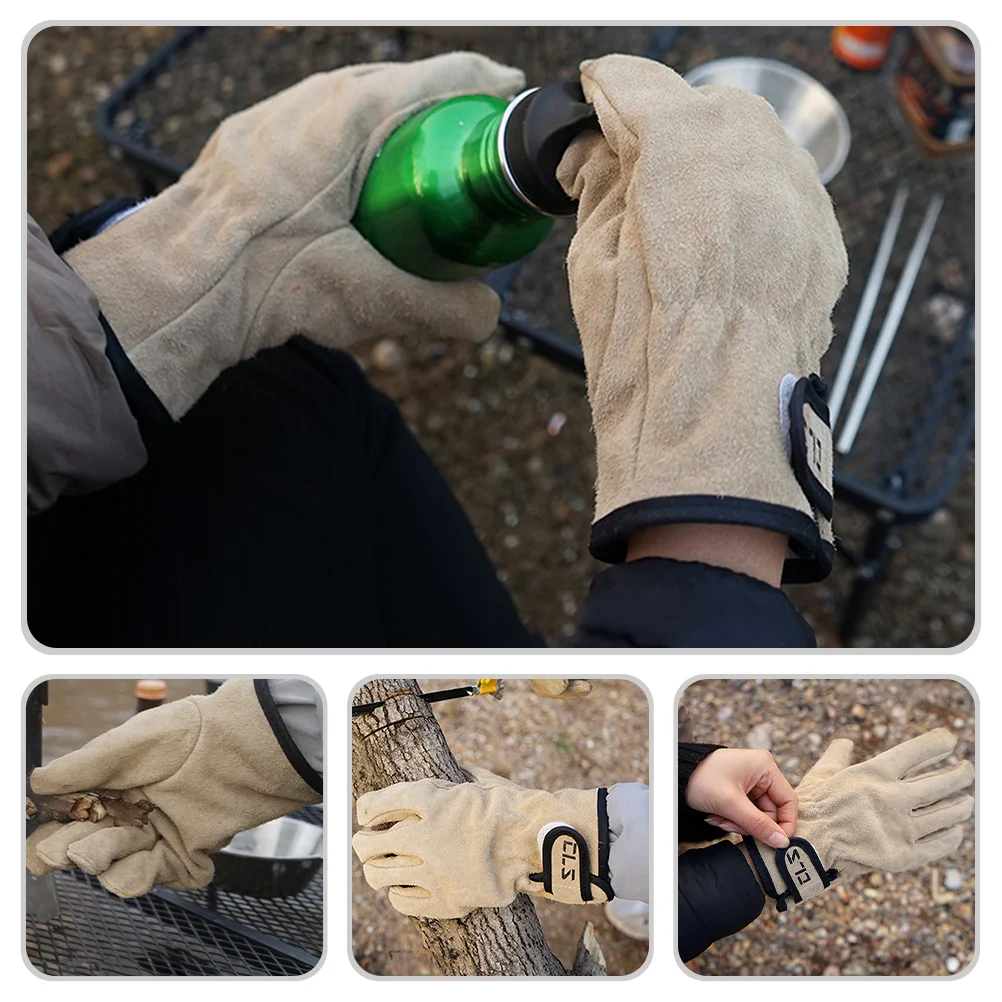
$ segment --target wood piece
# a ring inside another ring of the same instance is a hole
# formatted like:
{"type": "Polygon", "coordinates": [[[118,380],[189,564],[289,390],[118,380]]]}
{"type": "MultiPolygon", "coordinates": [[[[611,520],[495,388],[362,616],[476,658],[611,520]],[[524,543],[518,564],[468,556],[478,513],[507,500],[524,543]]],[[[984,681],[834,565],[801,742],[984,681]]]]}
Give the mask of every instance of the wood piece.
{"type": "MultiPolygon", "coordinates": [[[[352,718],[352,776],[354,797],[398,783],[435,777],[457,782],[469,781],[455,760],[434,715],[432,705],[421,699],[416,679],[377,679],[363,685],[355,694],[355,705],[387,700],[386,704],[369,714],[352,718]]],[[[511,906],[498,909],[477,909],[462,919],[437,920],[412,918],[426,950],[445,975],[565,976],[569,974],[548,947],[529,896],[520,893],[511,906]]]]}
{"type": "Polygon", "coordinates": [[[573,974],[577,976],[607,976],[605,957],[596,936],[594,925],[590,920],[585,925],[580,938],[573,968],[573,974]]]}
{"type": "Polygon", "coordinates": [[[120,791],[101,791],[48,795],[36,794],[28,784],[26,788],[26,820],[42,823],[53,821],[68,823],[75,821],[87,821],[96,822],[110,816],[119,826],[143,827],[149,823],[149,814],[156,806],[143,798],[134,802],[125,801],[120,791]]]}

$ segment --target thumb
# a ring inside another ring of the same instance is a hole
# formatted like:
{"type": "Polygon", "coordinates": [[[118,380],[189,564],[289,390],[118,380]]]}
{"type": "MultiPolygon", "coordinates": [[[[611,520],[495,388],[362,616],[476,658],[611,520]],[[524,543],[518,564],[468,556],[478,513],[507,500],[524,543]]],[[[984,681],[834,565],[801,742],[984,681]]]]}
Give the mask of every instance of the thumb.
{"type": "Polygon", "coordinates": [[[784,847],[789,844],[789,838],[776,821],[758,809],[747,797],[743,791],[736,791],[726,803],[717,808],[716,812],[742,829],[756,839],[777,848],[784,847]]]}
{"type": "Polygon", "coordinates": [[[848,767],[851,761],[853,748],[853,741],[845,738],[839,738],[832,741],[822,756],[805,776],[797,788],[798,793],[802,793],[821,784],[832,776],[848,767]]]}

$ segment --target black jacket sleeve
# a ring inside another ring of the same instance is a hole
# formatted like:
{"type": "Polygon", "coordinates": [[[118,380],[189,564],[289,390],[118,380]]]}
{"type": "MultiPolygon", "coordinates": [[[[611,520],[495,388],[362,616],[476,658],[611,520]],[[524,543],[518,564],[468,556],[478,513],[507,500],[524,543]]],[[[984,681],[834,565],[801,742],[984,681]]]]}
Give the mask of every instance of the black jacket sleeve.
{"type": "Polygon", "coordinates": [[[687,805],[685,799],[685,792],[689,779],[701,761],[714,751],[725,746],[684,742],[679,742],[678,750],[678,842],[699,842],[722,838],[722,830],[705,822],[703,813],[694,810],[687,805]]]}
{"type": "Polygon", "coordinates": [[[816,647],[815,634],[781,590],[734,571],[704,564],[660,558],[647,558],[614,566],[593,579],[581,626],[571,645],[582,647],[816,647]]]}
{"type": "Polygon", "coordinates": [[[678,858],[678,951],[683,962],[693,959],[715,942],[740,930],[755,920],[764,906],[765,898],[746,860],[737,847],[729,841],[722,841],[705,848],[689,850],[678,858]]]}

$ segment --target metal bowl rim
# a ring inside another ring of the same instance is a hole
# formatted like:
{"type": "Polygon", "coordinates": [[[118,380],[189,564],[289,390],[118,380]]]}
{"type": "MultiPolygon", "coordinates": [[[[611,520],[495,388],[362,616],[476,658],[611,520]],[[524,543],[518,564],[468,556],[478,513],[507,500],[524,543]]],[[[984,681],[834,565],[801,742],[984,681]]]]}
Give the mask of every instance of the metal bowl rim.
{"type": "MultiPolygon", "coordinates": [[[[217,851],[236,858],[259,861],[269,863],[296,863],[315,860],[322,861],[323,857],[322,846],[320,852],[304,856],[275,856],[232,849],[228,844],[217,851]]],[[[284,817],[275,820],[293,824],[297,826],[304,826],[320,832],[322,845],[322,829],[318,826],[297,818],[284,817]]],[[[270,824],[274,822],[266,822],[263,824],[270,824]]],[[[255,829],[247,829],[252,832],[255,829]]]]}
{"type": "Polygon", "coordinates": [[[822,184],[828,184],[836,176],[844,165],[850,151],[852,133],[847,114],[841,104],[828,88],[812,75],[791,64],[778,60],[765,57],[745,56],[738,56],[715,59],[692,68],[682,77],[692,87],[701,86],[698,82],[693,82],[693,77],[698,78],[704,71],[714,67],[743,65],[753,67],[767,67],[775,70],[781,75],[800,82],[809,84],[823,92],[833,107],[838,126],[840,140],[835,157],[821,177],[822,184]]]}

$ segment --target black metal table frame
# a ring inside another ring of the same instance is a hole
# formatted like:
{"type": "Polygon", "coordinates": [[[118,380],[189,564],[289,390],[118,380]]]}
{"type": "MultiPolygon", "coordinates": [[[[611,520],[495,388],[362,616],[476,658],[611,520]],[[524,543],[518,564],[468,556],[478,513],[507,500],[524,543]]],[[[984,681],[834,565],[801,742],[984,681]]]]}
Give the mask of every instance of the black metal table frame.
{"type": "MultiPolygon", "coordinates": [[[[835,479],[836,498],[868,515],[870,522],[865,541],[858,551],[840,542],[838,552],[854,569],[854,584],[839,625],[840,639],[847,644],[856,634],[862,620],[873,601],[878,586],[888,569],[892,552],[900,546],[899,528],[924,522],[945,503],[956,482],[975,431],[975,413],[973,400],[962,422],[948,466],[935,491],[916,502],[897,493],[911,471],[902,470],[899,480],[880,485],[858,480],[840,471],[836,462],[835,479]]],[[[136,119],[125,136],[114,128],[115,116],[157,73],[208,29],[203,26],[180,27],[174,36],[133,72],[99,107],[96,115],[99,134],[108,147],[116,147],[133,163],[143,193],[151,195],[181,176],[188,165],[153,149],[146,141],[146,123],[136,119]]],[[[584,377],[585,370],[581,345],[534,323],[503,305],[500,317],[501,330],[509,340],[571,372],[584,377]]],[[[503,304],[522,267],[523,261],[489,274],[487,280],[501,296],[503,304]]],[[[680,29],[674,26],[656,29],[648,53],[655,58],[668,49],[680,29]]],[[[929,406],[922,422],[935,421],[937,411],[929,406]]],[[[956,338],[958,352],[963,350],[962,342],[970,336],[966,330],[956,338]]],[[[974,324],[973,309],[966,320],[971,332],[974,324]]]]}

